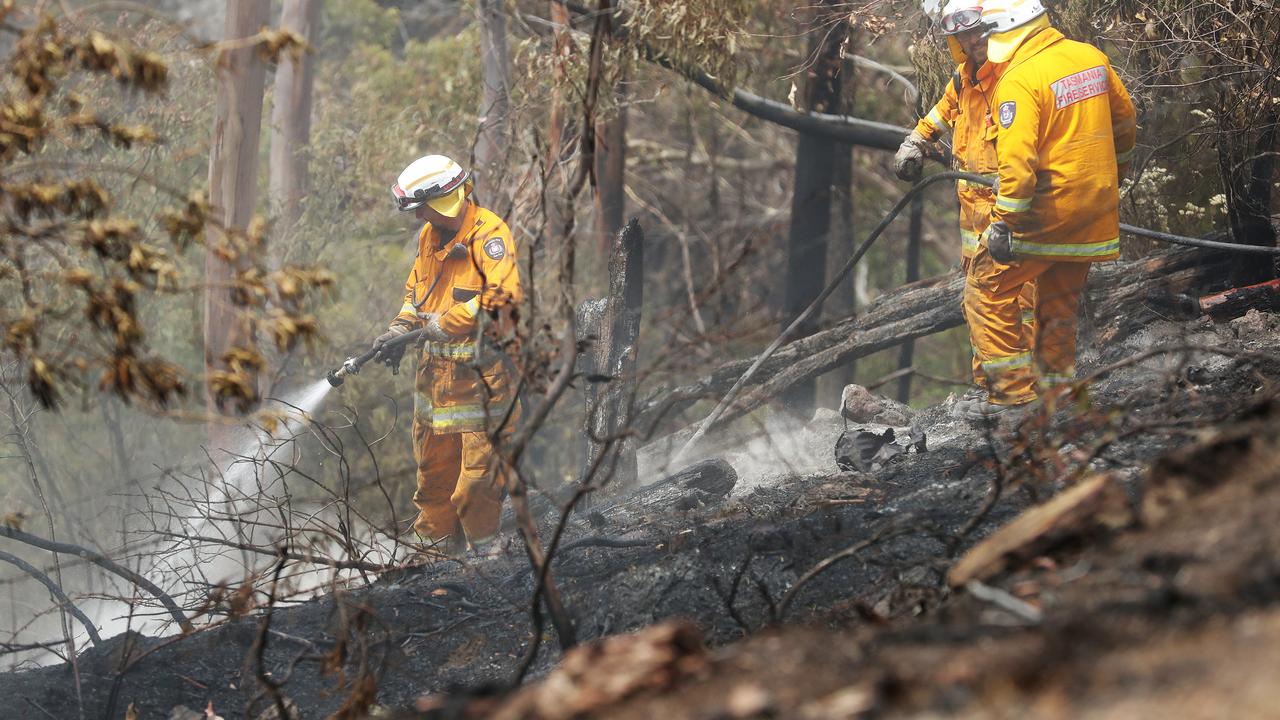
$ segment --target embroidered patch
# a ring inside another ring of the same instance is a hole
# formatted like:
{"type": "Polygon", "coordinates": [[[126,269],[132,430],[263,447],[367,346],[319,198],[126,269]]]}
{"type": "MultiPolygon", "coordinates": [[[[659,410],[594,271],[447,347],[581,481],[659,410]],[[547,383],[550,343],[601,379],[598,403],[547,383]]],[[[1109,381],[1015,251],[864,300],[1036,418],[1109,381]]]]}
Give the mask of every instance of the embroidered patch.
{"type": "Polygon", "coordinates": [[[999,121],[1002,127],[1006,129],[1010,128],[1016,115],[1016,101],[1008,101],[1001,104],[998,111],[999,121]]]}
{"type": "Polygon", "coordinates": [[[484,246],[485,253],[493,260],[501,260],[506,255],[505,245],[502,238],[496,237],[487,241],[484,246]]]}
{"type": "Polygon", "coordinates": [[[1108,75],[1105,66],[1098,66],[1062,78],[1054,82],[1050,86],[1055,96],[1056,108],[1061,109],[1083,100],[1105,94],[1108,90],[1108,75]]]}

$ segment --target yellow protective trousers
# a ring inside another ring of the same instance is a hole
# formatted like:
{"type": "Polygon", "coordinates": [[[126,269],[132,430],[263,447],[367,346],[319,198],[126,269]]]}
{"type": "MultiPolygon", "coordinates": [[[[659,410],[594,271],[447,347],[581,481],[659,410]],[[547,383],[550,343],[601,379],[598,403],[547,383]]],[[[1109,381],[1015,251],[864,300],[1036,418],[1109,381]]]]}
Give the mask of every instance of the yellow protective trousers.
{"type": "MultiPolygon", "coordinates": [[[[1032,347],[1034,343],[1036,280],[1025,283],[1018,297],[1019,309],[1025,346],[1032,347]]],[[[971,345],[972,373],[975,385],[982,390],[990,392],[990,381],[984,369],[975,346],[971,345]]],[[[962,257],[961,264],[962,273],[968,278],[972,259],[972,255],[962,257]]],[[[967,302],[962,294],[962,311],[968,327],[973,327],[968,317],[967,302]]],[[[997,266],[1007,267],[991,258],[990,262],[997,266]]]]}
{"type": "Polygon", "coordinates": [[[987,377],[990,401],[996,404],[1011,405],[1029,402],[1056,385],[1073,380],[1079,303],[1091,263],[1022,259],[1008,265],[992,260],[984,244],[969,264],[964,292],[965,315],[976,360],[987,377]],[[1034,286],[1034,326],[1029,333],[1022,320],[1023,294],[1028,284],[1034,286]]]}
{"type": "Polygon", "coordinates": [[[462,533],[473,545],[497,534],[502,506],[511,473],[493,448],[489,433],[500,427],[499,437],[508,435],[517,417],[518,407],[509,416],[505,372],[491,368],[484,374],[467,363],[425,353],[420,362],[415,383],[415,405],[412,435],[417,468],[414,501],[419,513],[413,529],[426,541],[435,541],[462,533]],[[441,400],[453,400],[459,404],[442,405],[441,400]],[[480,413],[480,417],[470,417],[473,410],[480,413]]]}

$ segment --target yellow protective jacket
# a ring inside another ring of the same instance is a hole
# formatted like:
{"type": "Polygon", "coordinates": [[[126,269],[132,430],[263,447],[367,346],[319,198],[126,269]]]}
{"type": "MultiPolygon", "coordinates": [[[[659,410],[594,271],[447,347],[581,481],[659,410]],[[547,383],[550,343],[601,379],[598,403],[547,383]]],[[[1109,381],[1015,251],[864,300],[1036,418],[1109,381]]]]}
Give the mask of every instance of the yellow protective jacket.
{"type": "MultiPolygon", "coordinates": [[[[997,169],[995,141],[997,132],[990,110],[995,82],[1005,68],[1004,64],[985,63],[974,72],[967,61],[957,68],[942,97],[926,116],[920,120],[914,130],[929,141],[935,140],[946,130],[952,130],[953,167],[958,170],[983,175],[995,181],[997,169]]],[[[977,250],[979,236],[989,223],[995,202],[995,193],[991,188],[961,180],[956,188],[960,205],[959,222],[963,257],[970,258],[977,250]]]]}
{"type": "Polygon", "coordinates": [[[427,342],[424,346],[415,391],[415,421],[429,423],[434,433],[471,432],[489,429],[503,413],[510,383],[497,350],[489,347],[477,352],[477,320],[482,310],[492,314],[521,302],[522,294],[515,245],[507,226],[497,215],[471,202],[467,206],[460,229],[452,239],[444,238],[427,222],[419,233],[417,258],[405,284],[405,296],[395,321],[415,327],[421,323],[420,314],[439,313],[441,329],[453,337],[447,342],[427,342]]]}
{"type": "Polygon", "coordinates": [[[996,85],[992,111],[998,123],[997,148],[999,187],[993,218],[1006,223],[1014,233],[1014,251],[1021,256],[1060,261],[1101,261],[1115,259],[1119,253],[1118,184],[1130,161],[1136,138],[1136,114],[1129,95],[1103,52],[1088,44],[1067,40],[1057,29],[1047,28],[1029,37],[1016,49],[996,85]]]}

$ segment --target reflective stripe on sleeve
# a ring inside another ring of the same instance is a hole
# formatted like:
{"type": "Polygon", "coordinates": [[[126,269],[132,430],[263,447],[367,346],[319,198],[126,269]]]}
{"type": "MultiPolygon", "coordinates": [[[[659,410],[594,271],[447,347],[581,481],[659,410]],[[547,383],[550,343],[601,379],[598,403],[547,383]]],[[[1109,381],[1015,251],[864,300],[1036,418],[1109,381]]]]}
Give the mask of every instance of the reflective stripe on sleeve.
{"type": "Polygon", "coordinates": [[[951,128],[951,125],[944,119],[942,115],[935,106],[927,115],[925,119],[936,127],[939,128],[951,128]]]}
{"type": "Polygon", "coordinates": [[[480,298],[477,296],[463,304],[464,311],[470,318],[474,318],[478,313],[480,306],[480,298]]]}
{"type": "Polygon", "coordinates": [[[979,234],[975,232],[961,228],[960,233],[962,241],[962,250],[969,253],[976,252],[979,246],[979,234]]]}
{"type": "Polygon", "coordinates": [[[1114,239],[1090,243],[1068,244],[1048,244],[1014,239],[1012,243],[1013,253],[1020,255],[1043,256],[1084,257],[1099,257],[1118,253],[1120,249],[1120,242],[1118,237],[1114,239]]]}
{"type": "Polygon", "coordinates": [[[401,310],[399,311],[399,315],[403,315],[416,316],[416,309],[410,302],[405,302],[402,306],[401,310]]]}
{"type": "Polygon", "coordinates": [[[997,195],[995,206],[999,209],[1009,212],[1026,212],[1031,208],[1032,198],[1018,199],[1020,198],[1012,198],[1001,195],[997,195]]]}
{"type": "Polygon", "coordinates": [[[1074,372],[1069,373],[1046,373],[1041,375],[1040,380],[1041,384],[1047,386],[1057,386],[1067,384],[1074,382],[1074,372]]]}
{"type": "Polygon", "coordinates": [[[1030,352],[1025,352],[1017,355],[984,361],[981,363],[983,370],[989,373],[1007,371],[1026,367],[1030,366],[1032,358],[1030,352]]]}

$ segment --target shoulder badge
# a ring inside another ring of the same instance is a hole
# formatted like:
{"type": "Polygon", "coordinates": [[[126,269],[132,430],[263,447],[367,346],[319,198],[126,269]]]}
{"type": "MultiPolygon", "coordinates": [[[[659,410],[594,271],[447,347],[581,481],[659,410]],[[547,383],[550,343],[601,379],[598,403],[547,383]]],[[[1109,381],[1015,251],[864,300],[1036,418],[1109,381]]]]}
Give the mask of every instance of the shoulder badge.
{"type": "Polygon", "coordinates": [[[1016,116],[1016,101],[1006,101],[999,106],[998,115],[999,121],[1001,126],[1006,129],[1010,128],[1016,116]]]}
{"type": "Polygon", "coordinates": [[[506,254],[505,243],[501,237],[493,237],[484,243],[484,250],[487,256],[496,261],[503,259],[506,254]]]}

